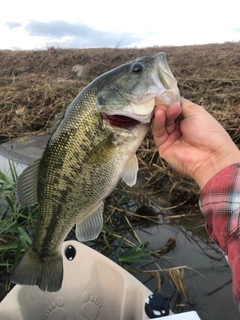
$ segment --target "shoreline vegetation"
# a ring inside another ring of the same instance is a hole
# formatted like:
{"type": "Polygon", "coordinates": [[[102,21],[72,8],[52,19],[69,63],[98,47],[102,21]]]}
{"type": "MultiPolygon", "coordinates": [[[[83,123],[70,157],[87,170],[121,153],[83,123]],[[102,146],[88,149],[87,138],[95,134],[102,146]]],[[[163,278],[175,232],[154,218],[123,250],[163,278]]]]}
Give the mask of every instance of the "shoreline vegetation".
{"type": "Polygon", "coordinates": [[[131,48],[127,49],[115,48],[79,49],[58,49],[50,47],[46,50],[38,51],[20,51],[0,50],[0,105],[1,109],[0,128],[0,140],[8,139],[30,135],[34,135],[48,132],[50,123],[55,114],[65,109],[80,91],[90,82],[98,76],[120,65],[145,55],[152,55],[162,51],[166,53],[169,65],[173,74],[177,80],[180,92],[182,96],[206,107],[226,128],[232,134],[235,141],[240,139],[240,133],[235,131],[240,111],[240,94],[239,90],[240,78],[240,42],[229,42],[222,44],[215,44],[188,46],[170,47],[131,48]]]}
{"type": "MultiPolygon", "coordinates": [[[[205,107],[226,129],[239,148],[240,144],[240,42],[230,43],[174,47],[156,47],[137,49],[106,48],[90,49],[63,49],[49,48],[43,51],[20,51],[0,50],[0,105],[1,109],[0,126],[0,143],[6,141],[49,133],[50,124],[55,114],[67,108],[76,95],[90,82],[101,74],[119,65],[145,55],[152,55],[162,51],[166,53],[169,65],[174,76],[176,77],[181,95],[205,107]]],[[[164,219],[183,217],[190,221],[194,228],[204,229],[204,222],[198,207],[199,189],[193,181],[175,172],[159,157],[150,132],[149,132],[138,152],[139,167],[138,184],[133,188],[126,187],[121,181],[107,201],[104,213],[105,225],[100,238],[92,246],[109,257],[116,249],[118,253],[118,263],[133,273],[137,271],[150,273],[156,277],[157,288],[160,290],[162,274],[170,279],[174,286],[187,302],[187,291],[184,285],[183,275],[186,266],[164,271],[156,264],[154,269],[148,271],[148,264],[176,246],[174,239],[168,239],[166,246],[154,252],[137,237],[136,228],[149,224],[164,223],[164,219]]],[[[31,242],[31,237],[37,217],[37,208],[22,208],[17,204],[14,192],[14,184],[17,179],[14,164],[10,164],[12,178],[7,177],[0,172],[0,224],[0,264],[1,268],[0,283],[7,294],[11,287],[9,279],[11,271],[31,242]]],[[[73,230],[68,237],[74,239],[73,230]]]]}

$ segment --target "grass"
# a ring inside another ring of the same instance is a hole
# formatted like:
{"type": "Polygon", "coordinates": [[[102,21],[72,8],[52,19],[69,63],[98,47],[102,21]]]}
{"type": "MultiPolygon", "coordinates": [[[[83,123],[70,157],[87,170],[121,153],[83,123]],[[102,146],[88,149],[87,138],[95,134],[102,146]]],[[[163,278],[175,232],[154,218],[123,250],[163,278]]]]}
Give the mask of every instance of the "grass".
{"type": "MultiPolygon", "coordinates": [[[[156,250],[148,249],[149,244],[141,241],[136,232],[136,221],[138,221],[137,225],[153,224],[159,223],[155,217],[144,216],[134,213],[132,217],[130,210],[123,212],[121,208],[124,207],[129,200],[129,195],[120,195],[118,191],[113,197],[108,198],[104,216],[105,222],[100,237],[95,241],[88,244],[99,251],[107,256],[129,272],[135,274],[150,275],[155,277],[156,281],[156,291],[160,293],[162,280],[166,277],[169,278],[174,287],[186,301],[188,296],[183,277],[183,270],[188,267],[180,267],[169,270],[162,269],[159,265],[162,255],[174,248],[175,243],[175,239],[169,239],[165,246],[156,250]]],[[[13,163],[9,162],[10,172],[10,178],[0,171],[0,192],[1,196],[0,203],[0,266],[4,271],[1,275],[1,283],[5,289],[5,295],[12,287],[10,280],[11,270],[15,268],[24,253],[32,242],[32,238],[38,215],[38,206],[26,207],[20,206],[17,201],[15,194],[15,183],[17,179],[17,174],[13,163]]],[[[74,230],[69,233],[68,239],[75,239],[74,230]]],[[[122,188],[121,183],[117,188],[122,188]]],[[[135,202],[132,207],[136,207],[135,202]]]]}
{"type": "Polygon", "coordinates": [[[11,286],[9,277],[11,269],[17,265],[21,257],[31,243],[32,241],[30,236],[32,232],[34,224],[36,223],[38,208],[35,206],[31,208],[21,207],[17,202],[15,195],[15,190],[14,186],[17,179],[17,174],[14,166],[10,161],[9,164],[11,177],[10,178],[2,172],[0,170],[0,266],[4,273],[0,275],[4,278],[5,291],[8,292],[11,286]]]}
{"type": "MultiPolygon", "coordinates": [[[[18,249],[19,252],[22,252],[26,250],[31,241],[29,234],[33,231],[33,227],[36,222],[38,210],[38,206],[34,206],[30,208],[25,207],[21,207],[17,202],[15,195],[15,188],[14,186],[17,178],[17,174],[14,166],[10,162],[10,169],[12,177],[13,178],[9,178],[4,174],[0,171],[0,181],[1,203],[1,207],[0,216],[1,214],[0,227],[1,243],[0,250],[3,254],[0,261],[0,266],[4,262],[1,260],[6,258],[6,254],[9,258],[11,254],[3,251],[7,247],[10,249],[18,249]],[[19,249],[19,242],[21,245],[19,249]],[[24,231],[28,229],[28,232],[24,231]]],[[[17,264],[18,260],[15,255],[14,259],[17,264]]]]}
{"type": "MultiPolygon", "coordinates": [[[[55,114],[65,109],[82,88],[99,75],[121,64],[144,55],[151,55],[161,51],[166,53],[170,67],[178,82],[181,95],[204,106],[226,129],[236,144],[240,148],[240,93],[239,89],[240,81],[240,43],[232,43],[176,47],[160,47],[136,49],[71,49],[67,50],[51,48],[45,51],[8,51],[0,50],[0,105],[1,109],[0,130],[0,141],[32,135],[48,133],[50,124],[55,114]],[[78,79],[72,72],[72,67],[77,64],[87,67],[88,73],[78,79]]],[[[160,292],[163,279],[167,277],[186,301],[188,297],[184,283],[184,275],[188,267],[182,266],[176,268],[166,269],[160,266],[163,256],[176,245],[174,239],[168,239],[163,247],[156,250],[149,249],[149,244],[142,242],[137,233],[138,228],[163,222],[176,224],[181,229],[187,229],[182,220],[183,215],[189,221],[193,221],[192,228],[202,229],[203,221],[197,214],[199,190],[196,184],[191,180],[175,172],[159,157],[150,132],[138,152],[139,167],[140,165],[138,184],[131,189],[120,183],[106,202],[104,214],[105,224],[100,237],[89,245],[112,259],[130,272],[151,275],[156,279],[156,288],[160,292]]],[[[0,266],[3,270],[1,283],[8,292],[10,286],[9,277],[11,270],[17,263],[31,242],[32,236],[37,219],[38,206],[28,208],[19,206],[16,200],[14,186],[17,176],[13,165],[11,165],[11,179],[0,172],[0,266]]],[[[74,239],[74,230],[69,233],[69,238],[74,239]]]]}
{"type": "MultiPolygon", "coordinates": [[[[99,75],[123,63],[133,60],[138,57],[146,55],[152,55],[161,51],[166,53],[170,67],[178,82],[181,95],[197,103],[204,105],[219,119],[234,133],[239,127],[238,123],[239,117],[239,101],[240,97],[239,86],[240,82],[239,63],[240,42],[216,44],[192,46],[172,47],[131,48],[127,49],[116,48],[78,49],[60,49],[50,48],[40,51],[18,51],[0,50],[0,105],[3,115],[0,120],[0,135],[6,139],[45,132],[49,130],[49,123],[55,114],[66,108],[80,90],[99,75]],[[87,67],[87,73],[79,78],[71,71],[75,65],[87,67]]],[[[239,142],[239,130],[237,139],[239,142]]]]}

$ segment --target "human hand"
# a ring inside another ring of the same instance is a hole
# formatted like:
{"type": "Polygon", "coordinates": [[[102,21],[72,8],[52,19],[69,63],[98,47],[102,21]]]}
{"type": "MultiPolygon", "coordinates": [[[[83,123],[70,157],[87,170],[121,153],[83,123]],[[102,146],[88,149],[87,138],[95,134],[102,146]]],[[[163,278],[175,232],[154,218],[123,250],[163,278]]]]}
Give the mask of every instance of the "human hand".
{"type": "Polygon", "coordinates": [[[215,119],[202,107],[186,99],[182,98],[182,109],[178,102],[173,103],[169,108],[162,106],[155,107],[154,116],[152,123],[152,130],[155,143],[159,151],[160,156],[170,164],[177,171],[194,179],[202,189],[207,182],[219,171],[232,164],[240,161],[240,152],[228,134],[216,119],[215,119]],[[174,120],[181,114],[183,119],[179,122],[174,120]]]}

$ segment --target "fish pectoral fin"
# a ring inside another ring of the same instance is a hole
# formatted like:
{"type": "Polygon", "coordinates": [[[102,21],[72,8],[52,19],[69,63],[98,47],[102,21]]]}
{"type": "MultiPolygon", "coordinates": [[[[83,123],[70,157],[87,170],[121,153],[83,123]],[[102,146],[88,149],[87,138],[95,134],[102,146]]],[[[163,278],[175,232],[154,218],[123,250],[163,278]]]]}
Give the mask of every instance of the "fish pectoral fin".
{"type": "Polygon", "coordinates": [[[131,187],[136,183],[137,179],[138,166],[138,162],[136,154],[134,154],[128,161],[123,172],[121,176],[123,181],[129,186],[131,187]]]}
{"type": "Polygon", "coordinates": [[[19,177],[16,184],[16,194],[18,201],[21,205],[30,206],[36,204],[38,201],[37,188],[38,178],[40,159],[38,159],[31,165],[26,168],[19,177]]]}
{"type": "Polygon", "coordinates": [[[92,240],[98,237],[98,236],[102,229],[103,223],[103,217],[102,212],[103,214],[104,204],[102,200],[101,202],[96,205],[91,211],[86,213],[87,217],[83,220],[76,224],[76,229],[75,231],[77,239],[81,242],[92,240]]]}

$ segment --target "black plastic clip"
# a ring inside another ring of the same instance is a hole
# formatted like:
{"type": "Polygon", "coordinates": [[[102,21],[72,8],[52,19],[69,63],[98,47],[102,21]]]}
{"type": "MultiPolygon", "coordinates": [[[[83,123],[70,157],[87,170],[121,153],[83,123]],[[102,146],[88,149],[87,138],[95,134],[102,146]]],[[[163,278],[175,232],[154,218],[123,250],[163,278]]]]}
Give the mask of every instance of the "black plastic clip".
{"type": "Polygon", "coordinates": [[[151,319],[162,317],[169,315],[169,303],[168,298],[160,294],[153,294],[146,298],[145,305],[145,311],[148,317],[151,319]]]}

